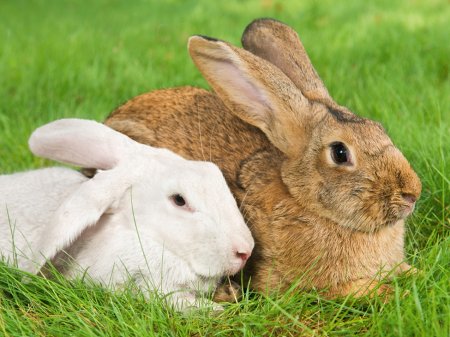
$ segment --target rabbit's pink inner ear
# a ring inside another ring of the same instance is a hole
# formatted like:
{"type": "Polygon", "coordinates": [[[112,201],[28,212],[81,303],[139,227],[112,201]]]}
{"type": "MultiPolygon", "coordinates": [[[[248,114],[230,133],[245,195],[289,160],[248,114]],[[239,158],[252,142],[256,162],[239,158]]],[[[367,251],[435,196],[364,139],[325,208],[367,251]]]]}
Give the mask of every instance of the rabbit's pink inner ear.
{"type": "MultiPolygon", "coordinates": [[[[247,113],[240,117],[249,123],[266,130],[266,122],[268,112],[274,109],[263,88],[261,88],[249,78],[232,63],[230,62],[219,62],[213,65],[215,69],[213,70],[207,70],[209,73],[213,71],[217,73],[217,77],[222,84],[214,88],[220,96],[227,96],[231,97],[228,103],[231,107],[233,111],[245,109],[247,113]]],[[[211,65],[206,64],[205,67],[209,67],[211,65]]]]}
{"type": "Polygon", "coordinates": [[[309,103],[288,77],[273,65],[244,50],[233,47],[224,42],[196,36],[189,39],[189,51],[194,62],[226,106],[238,117],[262,130],[273,144],[283,152],[289,155],[293,150],[297,151],[303,143],[302,136],[305,123],[309,120],[310,114],[309,103]]]}
{"type": "Polygon", "coordinates": [[[271,109],[269,101],[263,91],[241,68],[244,68],[239,59],[224,42],[193,36],[189,41],[189,50],[194,62],[216,92],[230,109],[245,121],[263,130],[267,129],[266,126],[267,109],[271,109]]]}

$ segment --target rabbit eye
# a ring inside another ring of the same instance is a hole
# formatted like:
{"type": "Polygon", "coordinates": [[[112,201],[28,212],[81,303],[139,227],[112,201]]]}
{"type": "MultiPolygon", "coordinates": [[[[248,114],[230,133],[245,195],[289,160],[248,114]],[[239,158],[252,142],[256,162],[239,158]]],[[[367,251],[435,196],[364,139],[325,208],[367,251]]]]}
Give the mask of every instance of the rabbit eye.
{"type": "Polygon", "coordinates": [[[182,207],[186,205],[186,202],[182,195],[178,194],[175,194],[171,196],[171,199],[176,206],[182,207]]]}
{"type": "Polygon", "coordinates": [[[351,164],[350,157],[350,152],[346,146],[341,142],[335,142],[330,145],[331,149],[331,156],[334,162],[339,165],[346,164],[351,164]]]}
{"type": "Polygon", "coordinates": [[[180,208],[185,211],[187,211],[193,213],[195,212],[195,209],[192,208],[181,194],[174,194],[169,197],[173,205],[180,208]]]}

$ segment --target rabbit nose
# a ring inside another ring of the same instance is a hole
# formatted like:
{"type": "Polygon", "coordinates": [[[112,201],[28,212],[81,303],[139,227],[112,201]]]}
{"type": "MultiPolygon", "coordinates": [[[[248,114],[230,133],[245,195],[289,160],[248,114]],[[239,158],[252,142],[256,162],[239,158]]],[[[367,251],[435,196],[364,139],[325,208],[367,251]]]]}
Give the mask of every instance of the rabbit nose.
{"type": "Polygon", "coordinates": [[[235,252],[236,256],[240,261],[240,264],[239,269],[245,268],[244,267],[251,254],[251,251],[243,250],[239,250],[235,252]]]}
{"type": "Polygon", "coordinates": [[[236,257],[240,258],[243,262],[246,262],[250,256],[252,254],[249,252],[245,252],[237,251],[236,253],[236,257]]]}
{"type": "Polygon", "coordinates": [[[417,197],[412,194],[407,193],[403,193],[402,196],[405,201],[412,206],[413,205],[414,205],[417,199],[417,197]]]}

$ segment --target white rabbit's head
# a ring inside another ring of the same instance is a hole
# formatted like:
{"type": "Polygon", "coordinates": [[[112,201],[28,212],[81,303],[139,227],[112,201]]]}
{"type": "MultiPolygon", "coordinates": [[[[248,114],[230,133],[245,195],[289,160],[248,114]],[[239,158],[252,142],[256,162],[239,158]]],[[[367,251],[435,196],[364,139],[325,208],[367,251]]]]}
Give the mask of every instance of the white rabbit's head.
{"type": "Polygon", "coordinates": [[[148,146],[142,145],[142,152],[127,160],[135,181],[130,182],[132,203],[132,209],[136,226],[143,240],[149,239],[158,241],[166,249],[185,261],[195,273],[203,277],[235,274],[243,267],[253,248],[253,240],[221,172],[216,165],[206,162],[187,161],[167,150],[159,149],[156,154],[154,149],[150,149],[151,153],[147,153],[148,146]]]}
{"type": "MultiPolygon", "coordinates": [[[[205,278],[233,274],[243,267],[253,248],[254,242],[241,214],[220,170],[213,163],[189,161],[167,150],[140,144],[102,124],[92,121],[76,119],[62,119],[38,128],[29,139],[30,148],[34,154],[61,162],[98,169],[96,176],[81,185],[57,210],[54,224],[40,245],[40,261],[32,265],[24,265],[24,269],[34,272],[41,266],[45,259],[50,259],[76,239],[87,228],[95,224],[103,214],[123,213],[124,229],[137,230],[142,242],[155,241],[185,262],[195,274],[205,278]]],[[[121,237],[111,237],[111,242],[118,241],[121,237]]]]}

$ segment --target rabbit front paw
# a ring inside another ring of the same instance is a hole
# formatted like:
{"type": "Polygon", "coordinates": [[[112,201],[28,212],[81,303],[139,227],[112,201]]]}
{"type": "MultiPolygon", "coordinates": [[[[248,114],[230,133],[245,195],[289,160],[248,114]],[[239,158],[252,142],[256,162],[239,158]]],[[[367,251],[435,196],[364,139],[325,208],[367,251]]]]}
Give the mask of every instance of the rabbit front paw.
{"type": "Polygon", "coordinates": [[[242,295],[242,290],[240,285],[234,281],[227,279],[221,284],[217,287],[214,293],[213,300],[215,302],[219,302],[237,303],[241,299],[242,295]]]}
{"type": "Polygon", "coordinates": [[[419,275],[423,272],[421,270],[414,267],[406,263],[401,263],[397,268],[396,270],[395,270],[397,274],[415,275],[419,275]]]}
{"type": "Polygon", "coordinates": [[[210,310],[216,312],[220,312],[224,310],[222,306],[210,300],[203,297],[199,297],[192,293],[187,292],[172,294],[169,299],[169,304],[176,310],[184,313],[188,313],[192,311],[203,310],[203,309],[210,310]]]}
{"type": "Polygon", "coordinates": [[[326,293],[326,297],[331,297],[331,298],[351,296],[355,298],[359,298],[365,296],[367,296],[371,298],[376,297],[381,297],[385,302],[389,299],[393,292],[392,286],[378,282],[377,280],[364,278],[352,281],[339,285],[335,288],[326,293]]]}

